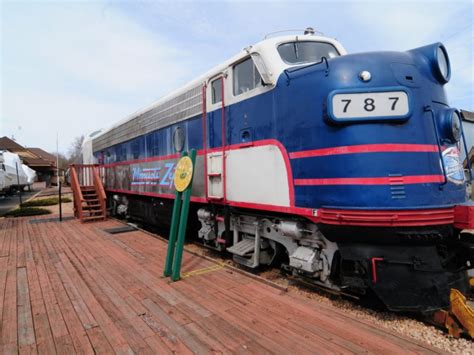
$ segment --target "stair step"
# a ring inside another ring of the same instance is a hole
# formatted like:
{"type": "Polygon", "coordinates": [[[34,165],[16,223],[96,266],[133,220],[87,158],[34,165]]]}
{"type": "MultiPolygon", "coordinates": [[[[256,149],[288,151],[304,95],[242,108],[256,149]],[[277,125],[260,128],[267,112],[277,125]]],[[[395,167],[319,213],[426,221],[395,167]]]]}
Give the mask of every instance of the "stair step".
{"type": "Polygon", "coordinates": [[[253,258],[248,258],[244,257],[234,254],[233,257],[234,262],[239,263],[237,264],[243,265],[249,268],[256,268],[258,265],[258,263],[255,263],[253,259],[255,258],[251,257],[253,258]]]}
{"type": "Polygon", "coordinates": [[[103,219],[106,217],[103,215],[98,215],[96,216],[86,216],[82,218],[83,221],[87,221],[94,220],[103,219]]]}
{"type": "Polygon", "coordinates": [[[255,245],[255,240],[253,239],[243,239],[243,240],[236,244],[231,247],[227,248],[227,251],[236,255],[243,256],[247,255],[249,253],[254,251],[255,245]]]}
{"type": "Polygon", "coordinates": [[[81,188],[81,190],[83,193],[86,192],[93,192],[95,191],[95,187],[91,187],[93,188],[81,188]]]}
{"type": "Polygon", "coordinates": [[[93,213],[102,212],[102,208],[98,207],[99,208],[83,208],[82,210],[83,214],[84,212],[93,213]]]}
{"type": "Polygon", "coordinates": [[[104,214],[102,210],[100,209],[96,210],[83,210],[82,212],[83,216],[88,215],[88,216],[100,214],[104,214]]]}
{"type": "Polygon", "coordinates": [[[223,200],[223,196],[214,196],[208,195],[208,199],[211,200],[223,200]]]}
{"type": "Polygon", "coordinates": [[[80,196],[80,206],[75,207],[75,215],[83,222],[89,221],[91,222],[105,220],[107,219],[107,211],[105,205],[104,206],[105,199],[102,194],[103,182],[101,177],[97,180],[96,180],[98,172],[101,176],[102,171],[94,166],[85,164],[87,165],[75,165],[71,167],[72,176],[76,175],[77,178],[72,179],[72,183],[71,186],[74,192],[76,199],[77,197],[77,192],[80,196]],[[77,208],[81,209],[79,214],[77,208]]]}

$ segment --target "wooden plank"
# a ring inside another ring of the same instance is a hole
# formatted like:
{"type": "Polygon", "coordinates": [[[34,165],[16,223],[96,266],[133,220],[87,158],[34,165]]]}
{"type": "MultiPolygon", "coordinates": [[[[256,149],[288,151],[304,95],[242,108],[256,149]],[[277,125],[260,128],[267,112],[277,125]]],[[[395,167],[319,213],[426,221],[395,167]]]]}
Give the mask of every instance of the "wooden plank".
{"type": "Polygon", "coordinates": [[[59,337],[55,337],[54,340],[58,355],[59,354],[81,354],[83,353],[90,354],[94,353],[92,347],[88,348],[84,343],[88,342],[86,334],[81,334],[81,332],[75,333],[77,332],[71,332],[71,335],[67,334],[59,337]],[[81,350],[85,348],[87,350],[81,350]]]}
{"type": "Polygon", "coordinates": [[[223,344],[218,340],[215,333],[209,333],[197,324],[195,323],[190,323],[183,326],[187,331],[193,334],[207,344],[210,348],[210,352],[215,353],[223,354],[224,353],[231,353],[229,349],[223,344]]]}
{"type": "MultiPolygon", "coordinates": [[[[0,291],[5,290],[0,298],[0,353],[34,352],[47,353],[183,353],[315,353],[338,353],[428,351],[432,349],[357,320],[331,307],[293,294],[283,293],[238,273],[225,269],[190,277],[173,284],[161,277],[167,244],[140,231],[112,236],[101,229],[121,225],[113,221],[82,224],[75,221],[28,224],[28,218],[11,221],[13,227],[8,237],[1,230],[6,222],[0,220],[0,250],[4,250],[7,241],[6,258],[0,258],[0,291]],[[13,324],[18,333],[17,339],[4,330],[13,324]],[[25,308],[31,303],[31,311],[25,308]],[[12,316],[12,304],[16,315],[12,316]]],[[[186,253],[184,271],[215,265],[208,260],[186,253]]]]}
{"type": "MultiPolygon", "coordinates": [[[[195,334],[212,348],[212,351],[231,352],[246,342],[250,340],[248,336],[232,325],[226,324],[222,318],[215,314],[213,314],[207,317],[202,317],[196,314],[194,314],[192,323],[187,324],[184,326],[195,334]],[[231,328],[232,335],[228,331],[231,328]]],[[[188,308],[185,304],[181,304],[177,306],[177,308],[189,314],[193,314],[192,310],[188,308]]]]}
{"type": "Polygon", "coordinates": [[[189,331],[183,327],[165,312],[155,303],[151,299],[146,299],[142,302],[152,314],[156,315],[157,318],[173,333],[190,349],[196,354],[207,354],[210,352],[211,348],[195,336],[189,331]]]}
{"type": "Polygon", "coordinates": [[[21,351],[23,347],[27,347],[36,343],[31,310],[30,294],[29,291],[27,273],[26,267],[17,268],[17,306],[18,328],[18,343],[21,351]]]}
{"type": "MultiPolygon", "coordinates": [[[[228,295],[232,301],[236,303],[236,305],[240,305],[241,306],[245,305],[245,301],[240,300],[237,298],[229,294],[228,295]]],[[[229,287],[229,284],[225,285],[224,286],[224,290],[221,294],[226,292],[229,287]]],[[[209,288],[206,288],[206,292],[210,291],[209,290],[209,288]]],[[[260,299],[261,298],[264,296],[260,295],[260,299]]],[[[213,277],[212,275],[209,279],[213,277]]],[[[220,286],[220,283],[217,284],[220,286]]],[[[226,282],[222,283],[225,284],[225,283],[226,282]]],[[[273,294],[276,292],[272,293],[273,294]]],[[[278,292],[280,292],[279,290],[278,292]]]]}
{"type": "MultiPolygon", "coordinates": [[[[120,279],[124,287],[130,290],[137,289],[137,284],[139,284],[138,290],[142,291],[148,288],[147,295],[152,296],[150,295],[151,289],[150,291],[145,283],[141,284],[138,280],[134,279],[134,275],[136,275],[136,273],[127,260],[123,260],[125,261],[123,272],[121,270],[119,265],[115,263],[111,263],[104,265],[104,268],[116,278],[120,279]]],[[[104,258],[104,253],[101,253],[100,257],[95,260],[102,262],[113,260],[114,259],[104,258]]],[[[105,250],[104,251],[105,253],[112,252],[113,254],[113,250],[109,247],[104,246],[105,250]]],[[[155,300],[159,299],[159,302],[165,302],[158,295],[152,295],[156,297],[151,297],[155,300]]],[[[146,308],[142,308],[141,314],[145,314],[147,312],[146,308]]],[[[129,297],[133,297],[135,301],[136,294],[131,293],[129,297]]],[[[100,250],[98,245],[96,245],[95,250],[100,250]]],[[[171,306],[168,310],[169,310],[171,314],[172,308],[171,306]]],[[[137,293],[141,295],[141,292],[137,293]]],[[[177,314],[172,314],[175,316],[177,314]]],[[[166,336],[165,341],[166,343],[166,336]]]]}
{"type": "Polygon", "coordinates": [[[42,294],[37,296],[42,298],[50,323],[51,331],[54,337],[58,338],[68,334],[68,328],[62,314],[57,297],[61,297],[60,288],[53,288],[52,282],[51,282],[40,254],[40,250],[38,246],[37,240],[32,238],[33,242],[31,244],[34,256],[36,260],[36,268],[39,285],[42,294]]]}
{"type": "MultiPolygon", "coordinates": [[[[126,272],[120,272],[120,264],[112,263],[105,267],[108,273],[114,273],[113,276],[119,279],[123,276],[125,276],[124,285],[127,289],[133,288],[133,283],[138,281],[134,277],[138,273],[130,269],[130,264],[126,262],[126,272]]],[[[153,330],[157,331],[164,344],[174,351],[183,352],[184,348],[181,342],[177,339],[168,337],[169,331],[161,325],[157,325],[160,329],[156,330],[157,322],[153,320],[152,324],[147,322],[147,325],[153,324],[153,330]]],[[[101,246],[97,245],[91,252],[92,253],[99,251],[100,257],[95,259],[96,262],[100,261],[103,262],[110,259],[104,257],[104,253],[115,251],[106,247],[104,251],[100,250],[101,246]]],[[[152,315],[145,314],[151,312],[142,306],[145,311],[141,313],[144,315],[143,319],[149,321],[152,319],[152,315]]],[[[165,300],[156,295],[152,298],[161,302],[165,302],[165,300]]],[[[142,284],[139,290],[148,289],[146,284],[142,284]]],[[[169,312],[176,316],[177,312],[172,312],[172,307],[170,307],[169,312]]],[[[146,293],[150,296],[151,289],[146,293]]],[[[147,336],[146,340],[150,341],[147,336]]]]}
{"type": "MultiPolygon", "coordinates": [[[[110,256],[114,263],[114,269],[118,270],[120,266],[123,270],[121,275],[130,282],[130,287],[140,281],[143,286],[138,288],[134,293],[141,299],[148,297],[159,304],[167,312],[172,313],[174,318],[179,318],[180,324],[185,324],[189,322],[188,318],[179,312],[174,312],[174,306],[182,301],[182,296],[177,292],[164,280],[155,276],[132,260],[130,258],[128,254],[123,252],[123,250],[115,248],[111,248],[111,243],[100,239],[96,235],[92,241],[99,243],[97,247],[103,248],[103,252],[110,256]],[[148,288],[152,294],[149,293],[148,288]]],[[[84,237],[90,237],[86,232],[84,237]]]]}
{"type": "Polygon", "coordinates": [[[141,353],[152,352],[152,349],[144,342],[144,338],[154,336],[153,331],[147,327],[141,318],[137,317],[134,311],[106,281],[99,272],[98,272],[82,258],[79,260],[77,253],[73,253],[71,248],[66,245],[66,241],[71,241],[62,238],[58,235],[62,239],[55,239],[55,245],[62,250],[60,258],[63,258],[63,254],[69,258],[69,261],[80,274],[97,301],[103,308],[105,312],[110,318],[121,332],[124,338],[130,346],[133,351],[141,353]],[[88,265],[87,269],[84,265],[88,265]]]}
{"type": "Polygon", "coordinates": [[[18,343],[17,330],[18,326],[17,317],[17,291],[16,278],[17,274],[16,269],[16,257],[17,245],[16,241],[18,230],[18,220],[14,220],[12,226],[13,227],[11,235],[12,240],[9,244],[10,249],[8,253],[7,276],[5,287],[5,293],[4,298],[2,319],[0,331],[0,343],[4,345],[4,349],[7,353],[9,351],[18,352],[18,343]]]}
{"type": "MultiPolygon", "coordinates": [[[[280,337],[289,337],[285,340],[291,343],[292,339],[297,340],[301,343],[310,345],[315,344],[331,353],[350,353],[357,352],[361,348],[349,342],[343,343],[339,341],[341,335],[334,333],[327,337],[324,331],[311,333],[306,330],[307,323],[304,323],[301,318],[291,316],[287,309],[276,312],[269,311],[269,308],[264,308],[259,304],[250,303],[245,309],[249,317],[257,311],[264,313],[265,317],[258,318],[258,322],[264,324],[264,328],[269,330],[269,334],[273,333],[280,337]],[[284,333],[281,334],[280,328],[284,328],[284,333]],[[274,327],[278,322],[281,327],[274,327]],[[284,318],[282,321],[282,315],[284,318]]],[[[234,316],[238,315],[237,309],[234,309],[234,316]]],[[[315,323],[309,323],[310,325],[315,323]]]]}
{"type": "MultiPolygon", "coordinates": [[[[141,314],[143,319],[149,321],[149,322],[145,321],[150,328],[152,323],[155,328],[151,328],[159,335],[159,341],[165,344],[174,351],[183,352],[184,347],[183,347],[181,342],[175,338],[168,338],[169,331],[165,328],[161,326],[158,328],[156,328],[157,322],[150,322],[152,317],[152,316],[147,314],[148,310],[142,306],[144,310],[141,314]]],[[[113,270],[119,270],[118,265],[114,264],[110,264],[110,267],[106,268],[110,272],[113,270]]],[[[145,341],[150,344],[152,343],[156,343],[156,336],[154,341],[154,339],[146,335],[145,341]]],[[[128,279],[132,278],[135,274],[132,269],[125,273],[128,275],[128,279]]],[[[143,325],[136,323],[133,325],[136,327],[140,327],[143,325]]],[[[123,286],[130,286],[134,285],[130,283],[123,286]]],[[[102,254],[101,261],[106,260],[103,258],[104,254],[102,254]]],[[[120,277],[122,275],[117,274],[116,277],[120,277]]],[[[147,286],[143,284],[143,289],[147,286]]],[[[165,300],[160,299],[161,303],[165,300]]],[[[172,308],[170,306],[170,314],[172,308]]],[[[131,294],[129,297],[133,297],[131,294]]],[[[158,296],[154,299],[159,298],[158,296]]]]}
{"type": "MultiPolygon", "coordinates": [[[[107,332],[104,332],[110,344],[116,352],[132,352],[132,350],[124,338],[124,335],[119,331],[111,318],[107,314],[98,302],[91,291],[87,286],[64,252],[60,251],[57,255],[60,262],[55,265],[56,269],[61,276],[62,281],[67,283],[66,290],[72,291],[67,295],[74,297],[77,303],[83,305],[80,309],[76,308],[76,311],[83,312],[87,309],[88,314],[83,313],[82,316],[87,316],[87,319],[94,314],[94,326],[100,325],[103,329],[107,329],[107,332]]],[[[56,238],[56,233],[60,233],[55,225],[52,225],[50,229],[51,240],[56,238]]],[[[50,239],[44,243],[52,250],[53,246],[50,239]]],[[[86,329],[92,328],[89,323],[85,324],[86,329]]]]}
{"type": "Polygon", "coordinates": [[[6,344],[0,343],[0,354],[5,355],[17,355],[18,353],[18,344],[16,343],[10,343],[6,344]]]}
{"type": "Polygon", "coordinates": [[[115,353],[112,347],[108,341],[103,331],[100,327],[94,327],[96,328],[87,329],[86,331],[88,336],[90,340],[93,345],[94,351],[97,354],[115,354],[115,353]]]}
{"type": "Polygon", "coordinates": [[[24,345],[19,348],[19,354],[22,355],[34,354],[38,354],[36,344],[31,344],[27,345],[24,345]]]}
{"type": "MultiPolygon", "coordinates": [[[[104,256],[98,248],[91,248],[86,245],[73,243],[71,247],[77,255],[80,255],[81,260],[88,269],[94,270],[94,274],[102,279],[101,285],[105,285],[104,287],[111,292],[117,293],[133,311],[133,315],[130,312],[129,316],[145,314],[146,310],[140,302],[134,298],[130,288],[127,287],[123,282],[122,273],[119,268],[116,273],[117,265],[108,262],[102,257],[104,256]],[[110,285],[111,291],[106,285],[110,285]]],[[[124,307],[126,306],[120,300],[119,302],[124,307]]],[[[73,238],[69,238],[71,243],[73,238]]]]}
{"type": "MultiPolygon", "coordinates": [[[[306,312],[306,307],[300,310],[299,306],[296,302],[292,302],[291,307],[285,305],[278,299],[264,299],[256,302],[256,307],[264,310],[270,314],[273,312],[280,314],[284,312],[297,322],[301,324],[306,324],[306,322],[311,325],[324,324],[324,329],[329,332],[331,341],[335,338],[344,339],[349,342],[355,347],[361,347],[376,352],[381,352],[392,351],[397,349],[396,344],[386,341],[383,337],[378,337],[365,330],[362,326],[354,326],[349,318],[345,318],[342,322],[332,315],[334,314],[326,315],[319,311],[314,312],[309,308],[306,312]],[[368,338],[367,334],[372,334],[368,338]]],[[[347,342],[345,346],[352,347],[347,342]]],[[[399,347],[398,351],[402,351],[404,349],[399,347]]],[[[322,335],[321,332],[317,334],[322,335]]]]}
{"type": "Polygon", "coordinates": [[[18,222],[16,238],[17,248],[17,268],[25,267],[25,263],[26,263],[25,259],[24,240],[23,242],[24,236],[24,229],[25,219],[19,219],[18,222]]]}
{"type": "Polygon", "coordinates": [[[29,224],[25,225],[27,232],[24,237],[25,249],[25,257],[27,270],[28,282],[30,292],[30,296],[37,349],[39,354],[51,354],[56,353],[53,337],[43,297],[32,249],[30,238],[32,230],[29,224]]]}
{"type": "Polygon", "coordinates": [[[94,354],[93,348],[68,296],[52,263],[52,255],[49,255],[42,241],[48,237],[44,232],[46,226],[42,225],[40,230],[39,224],[31,226],[36,235],[32,240],[33,250],[37,252],[38,257],[41,262],[37,268],[43,291],[48,287],[50,282],[51,292],[49,302],[45,302],[48,313],[56,347],[58,353],[73,353],[75,352],[87,354],[94,354]],[[64,328],[57,327],[54,320],[58,320],[60,324],[64,324],[64,328]],[[56,306],[58,307],[60,313],[56,313],[56,306]],[[54,309],[53,313],[49,312],[54,309]],[[60,321],[64,318],[64,322],[60,321]]]}
{"type": "MultiPolygon", "coordinates": [[[[8,257],[0,257],[0,319],[1,321],[3,317],[4,303],[5,293],[6,287],[6,283],[8,271],[8,257]]],[[[1,334],[1,329],[3,325],[3,322],[0,322],[0,332],[1,334]]]]}
{"type": "Polygon", "coordinates": [[[43,241],[48,251],[49,255],[55,255],[56,262],[54,263],[54,267],[62,283],[75,310],[85,329],[89,329],[98,326],[98,325],[91,311],[86,304],[85,300],[82,298],[80,290],[82,287],[86,287],[77,276],[68,263],[67,258],[60,259],[64,256],[56,252],[49,238],[45,238],[43,241]],[[66,270],[68,268],[70,272],[66,270]]]}
{"type": "Polygon", "coordinates": [[[4,220],[0,220],[1,227],[0,232],[1,239],[0,240],[0,258],[2,257],[6,257],[9,255],[10,247],[10,242],[12,238],[13,230],[13,219],[2,219],[4,220]]]}
{"type": "Polygon", "coordinates": [[[164,326],[159,318],[149,312],[141,316],[143,320],[148,326],[151,329],[156,333],[160,341],[169,349],[174,353],[185,354],[192,354],[191,350],[186,347],[183,342],[178,339],[171,331],[171,330],[164,326]]]}

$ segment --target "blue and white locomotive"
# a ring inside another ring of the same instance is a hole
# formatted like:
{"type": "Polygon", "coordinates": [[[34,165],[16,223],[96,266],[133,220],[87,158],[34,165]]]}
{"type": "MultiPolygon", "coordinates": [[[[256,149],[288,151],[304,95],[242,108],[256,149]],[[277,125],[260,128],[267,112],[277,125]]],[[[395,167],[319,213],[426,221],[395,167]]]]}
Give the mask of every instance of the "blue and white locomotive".
{"type": "Polygon", "coordinates": [[[199,239],[207,246],[231,253],[235,261],[250,268],[280,262],[287,271],[332,290],[376,295],[390,310],[426,312],[448,307],[451,287],[467,293],[469,286],[467,271],[474,262],[474,239],[468,230],[474,228],[474,207],[468,202],[467,183],[460,153],[464,143],[459,111],[449,106],[443,86],[450,80],[451,70],[446,48],[438,43],[404,52],[375,52],[348,55],[337,40],[316,35],[310,28],[303,34],[269,38],[242,50],[239,54],[147,108],[134,114],[86,142],[85,162],[93,161],[104,167],[105,187],[113,212],[156,225],[169,221],[173,196],[173,172],[181,151],[195,148],[198,152],[193,185],[191,221],[197,222],[199,239]]]}

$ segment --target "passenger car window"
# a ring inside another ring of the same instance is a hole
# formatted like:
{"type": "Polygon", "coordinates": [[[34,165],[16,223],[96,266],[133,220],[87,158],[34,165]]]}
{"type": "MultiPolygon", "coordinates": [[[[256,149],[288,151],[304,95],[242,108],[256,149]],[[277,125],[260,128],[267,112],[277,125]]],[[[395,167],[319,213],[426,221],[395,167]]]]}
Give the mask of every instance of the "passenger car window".
{"type": "Polygon", "coordinates": [[[262,80],[260,75],[258,71],[251,58],[249,58],[237,64],[233,68],[233,92],[234,96],[239,95],[246,92],[254,89],[257,87],[262,86],[262,80]]]}
{"type": "Polygon", "coordinates": [[[324,56],[328,59],[335,57],[340,55],[337,50],[332,44],[321,42],[305,42],[291,42],[282,44],[278,46],[278,51],[283,61],[289,64],[299,64],[320,62],[324,56]]]}
{"type": "Polygon", "coordinates": [[[216,104],[217,103],[222,102],[222,78],[219,78],[211,82],[212,100],[212,104],[216,104]]]}

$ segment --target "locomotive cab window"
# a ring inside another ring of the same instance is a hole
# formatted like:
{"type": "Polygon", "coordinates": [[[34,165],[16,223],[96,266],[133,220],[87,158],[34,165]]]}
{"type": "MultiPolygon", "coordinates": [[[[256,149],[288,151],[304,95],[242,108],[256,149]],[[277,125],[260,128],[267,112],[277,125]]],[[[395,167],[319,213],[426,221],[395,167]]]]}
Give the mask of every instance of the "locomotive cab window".
{"type": "Polygon", "coordinates": [[[222,102],[222,78],[219,78],[211,82],[212,100],[212,104],[216,104],[217,103],[222,102]]]}
{"type": "Polygon", "coordinates": [[[322,61],[322,57],[329,59],[340,55],[336,48],[332,44],[319,42],[308,41],[304,42],[295,42],[285,43],[278,46],[278,51],[283,61],[288,64],[295,64],[316,63],[322,61]]]}
{"type": "Polygon", "coordinates": [[[237,64],[233,68],[233,92],[234,96],[236,96],[252,90],[258,87],[262,86],[262,79],[252,59],[250,57],[245,60],[237,64]]]}

